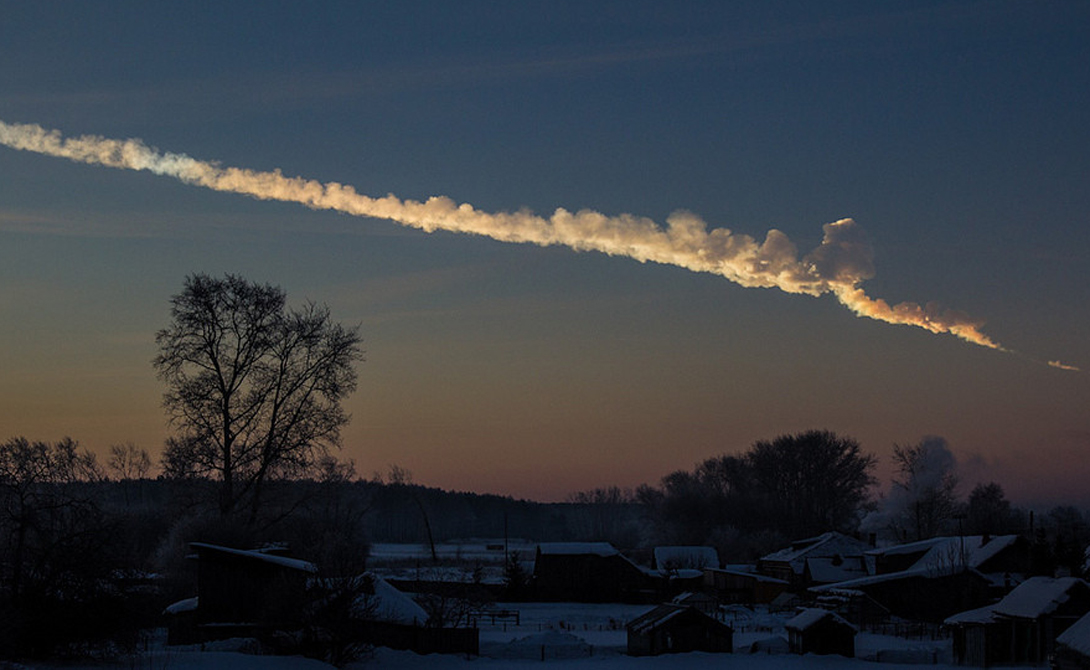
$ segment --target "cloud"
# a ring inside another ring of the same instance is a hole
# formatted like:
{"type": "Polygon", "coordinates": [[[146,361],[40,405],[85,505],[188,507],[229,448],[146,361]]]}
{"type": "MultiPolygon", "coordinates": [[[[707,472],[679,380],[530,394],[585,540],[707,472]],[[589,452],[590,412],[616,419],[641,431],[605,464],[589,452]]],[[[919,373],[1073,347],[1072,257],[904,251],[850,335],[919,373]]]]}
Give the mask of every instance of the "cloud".
{"type": "Polygon", "coordinates": [[[872,250],[861,228],[851,218],[825,224],[822,243],[800,259],[795,245],[780,230],[768,230],[763,241],[723,228],[710,229],[700,217],[682,210],[669,216],[664,227],[647,218],[629,214],[610,216],[590,210],[571,212],[561,207],[546,217],[527,211],[489,213],[440,195],[423,201],[403,200],[391,194],[378,198],[360,194],[350,185],[285,176],[279,171],[257,171],[198,160],[183,154],[157,151],[137,139],[120,140],[88,135],[68,138],[34,124],[10,124],[0,121],[0,145],[95,165],[151,172],[217,191],[237,193],[259,199],[293,202],[315,209],[333,210],[356,216],[385,219],[428,232],[445,231],[484,236],[504,242],[565,246],[577,251],[591,251],[719,275],[739,285],[752,288],[777,288],[788,293],[815,296],[830,294],[859,316],[894,324],[916,326],[934,333],[950,334],[977,345],[998,350],[1005,349],[981,332],[982,321],[957,311],[908,302],[892,305],[866,295],[860,284],[875,275],[872,250]]]}

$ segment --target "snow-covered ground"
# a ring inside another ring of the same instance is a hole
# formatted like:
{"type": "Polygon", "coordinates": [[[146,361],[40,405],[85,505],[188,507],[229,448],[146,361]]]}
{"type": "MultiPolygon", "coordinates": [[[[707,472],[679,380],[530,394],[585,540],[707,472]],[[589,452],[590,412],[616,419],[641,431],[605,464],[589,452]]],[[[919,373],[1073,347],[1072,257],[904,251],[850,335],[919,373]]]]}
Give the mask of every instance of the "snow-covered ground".
{"type": "MultiPolygon", "coordinates": [[[[480,656],[471,658],[455,655],[420,655],[410,652],[376,649],[371,656],[348,666],[354,670],[539,670],[546,664],[558,670],[859,670],[892,670],[927,667],[942,670],[954,669],[949,640],[907,640],[895,637],[862,633],[857,638],[855,659],[832,656],[748,653],[753,642],[785,637],[782,624],[787,616],[738,608],[727,613],[726,621],[736,628],[734,654],[689,653],[637,658],[625,655],[627,639],[624,624],[649,609],[642,605],[558,603],[498,603],[496,607],[519,611],[520,624],[480,622],[480,656]]],[[[258,656],[234,651],[241,643],[228,641],[199,648],[165,648],[157,644],[146,654],[109,665],[98,664],[54,666],[71,670],[125,668],[132,670],[208,670],[227,668],[246,670],[326,670],[333,667],[314,660],[295,657],[258,656]]]]}

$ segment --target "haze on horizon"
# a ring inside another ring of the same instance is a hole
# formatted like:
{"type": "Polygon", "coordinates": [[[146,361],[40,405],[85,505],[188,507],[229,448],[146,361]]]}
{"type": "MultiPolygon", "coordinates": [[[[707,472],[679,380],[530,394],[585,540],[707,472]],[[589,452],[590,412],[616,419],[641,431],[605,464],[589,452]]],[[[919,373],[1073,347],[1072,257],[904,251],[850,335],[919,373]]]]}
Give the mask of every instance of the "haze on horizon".
{"type": "Polygon", "coordinates": [[[952,338],[856,318],[830,297],[808,300],[776,291],[748,290],[700,272],[438,232],[431,236],[387,223],[194,189],[149,175],[93,168],[17,151],[0,150],[1,365],[0,430],[45,440],[69,435],[97,451],[128,441],[156,452],[167,432],[153,370],[154,336],[187,272],[234,273],[283,286],[291,299],[328,302],[336,319],[360,324],[367,351],[343,452],[364,474],[396,462],[430,485],[553,500],[598,485],[633,486],[776,435],[819,427],[853,437],[885,463],[890,447],[931,434],[946,437],[972,479],[999,481],[1018,504],[1068,500],[1084,506],[1090,431],[1087,376],[1037,364],[1087,367],[1088,139],[1082,108],[1090,10],[1078,2],[897,4],[878,8],[860,2],[782,11],[764,3],[708,9],[703,3],[491,6],[367,8],[329,3],[303,15],[280,9],[252,22],[238,7],[183,16],[123,3],[97,12],[71,1],[52,8],[18,7],[0,30],[0,118],[8,124],[34,123],[72,135],[126,138],[267,173],[274,169],[414,201],[445,193],[481,212],[632,212],[663,223],[679,209],[697,213],[708,227],[756,236],[775,228],[798,250],[822,248],[822,224],[852,218],[870,240],[846,284],[895,304],[920,301],[921,314],[966,314],[972,348],[952,338]]]}

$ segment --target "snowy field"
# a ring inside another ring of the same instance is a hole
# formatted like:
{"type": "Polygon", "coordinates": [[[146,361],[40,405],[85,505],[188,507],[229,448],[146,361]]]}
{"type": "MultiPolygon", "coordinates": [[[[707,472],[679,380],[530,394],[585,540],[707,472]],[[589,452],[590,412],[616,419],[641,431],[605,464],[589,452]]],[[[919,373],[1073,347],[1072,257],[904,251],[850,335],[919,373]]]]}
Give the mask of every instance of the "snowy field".
{"type": "MultiPolygon", "coordinates": [[[[418,655],[411,652],[376,649],[370,656],[348,666],[353,670],[520,670],[548,666],[560,670],[702,670],[707,668],[730,670],[843,670],[921,668],[949,669],[958,667],[953,664],[949,640],[913,640],[863,633],[856,640],[857,659],[834,656],[799,656],[782,653],[749,653],[750,645],[759,640],[778,639],[783,646],[783,616],[749,612],[741,607],[727,615],[726,621],[736,628],[734,654],[690,653],[638,658],[625,656],[626,638],[624,623],[649,609],[644,605],[553,603],[497,603],[497,608],[519,610],[520,624],[480,622],[480,656],[471,658],[454,655],[418,655]]],[[[155,644],[150,652],[111,664],[39,666],[79,670],[125,668],[132,670],[209,670],[223,668],[250,670],[328,669],[332,666],[306,658],[261,656],[231,651],[243,645],[243,640],[209,644],[203,652],[198,647],[180,648],[155,644]]]]}

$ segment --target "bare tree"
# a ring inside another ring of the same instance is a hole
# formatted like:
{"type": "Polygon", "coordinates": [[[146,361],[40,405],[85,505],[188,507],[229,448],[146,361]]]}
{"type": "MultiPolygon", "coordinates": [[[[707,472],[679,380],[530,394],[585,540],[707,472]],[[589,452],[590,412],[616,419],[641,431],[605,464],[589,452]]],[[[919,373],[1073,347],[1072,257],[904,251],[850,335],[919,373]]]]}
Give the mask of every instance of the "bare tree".
{"type": "Polygon", "coordinates": [[[138,448],[132,442],[124,444],[115,444],[110,447],[110,454],[107,461],[107,467],[120,481],[131,480],[137,480],[146,478],[151,468],[151,460],[146,450],[138,448]]]}
{"type": "Polygon", "coordinates": [[[224,517],[248,503],[251,521],[260,509],[263,484],[274,477],[306,474],[331,447],[340,447],[340,430],[349,419],[340,402],[356,388],[356,362],[362,360],[358,328],[346,328],[331,321],[328,308],[308,302],[300,309],[287,309],[285,292],[278,287],[253,283],[234,275],[217,278],[199,274],[187,277],[182,292],[171,299],[171,324],[156,335],[159,354],[152,363],[168,388],[163,403],[178,434],[168,441],[163,460],[167,475],[211,476],[219,480],[219,511],[224,517]]]}

